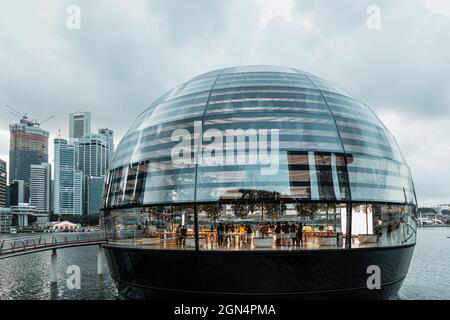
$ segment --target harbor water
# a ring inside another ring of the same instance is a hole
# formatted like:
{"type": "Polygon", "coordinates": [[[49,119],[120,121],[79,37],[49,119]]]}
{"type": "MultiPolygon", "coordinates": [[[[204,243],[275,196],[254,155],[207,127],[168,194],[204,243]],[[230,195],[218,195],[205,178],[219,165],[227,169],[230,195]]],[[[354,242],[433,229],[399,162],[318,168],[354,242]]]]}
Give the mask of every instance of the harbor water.
{"type": "MultiPolygon", "coordinates": [[[[86,247],[77,247],[58,250],[58,286],[52,288],[50,284],[50,259],[51,251],[37,253],[6,259],[0,259],[0,300],[21,299],[60,299],[75,300],[116,299],[117,291],[114,283],[110,276],[106,266],[103,276],[97,276],[97,246],[88,246],[86,247]],[[80,268],[81,276],[80,289],[69,289],[66,283],[71,274],[67,274],[68,267],[74,265],[80,268]]],[[[442,227],[440,228],[427,228],[419,229],[417,243],[408,275],[399,294],[399,299],[409,300],[414,299],[450,299],[450,227],[442,227]]],[[[24,235],[1,235],[0,239],[10,237],[24,235]]]]}

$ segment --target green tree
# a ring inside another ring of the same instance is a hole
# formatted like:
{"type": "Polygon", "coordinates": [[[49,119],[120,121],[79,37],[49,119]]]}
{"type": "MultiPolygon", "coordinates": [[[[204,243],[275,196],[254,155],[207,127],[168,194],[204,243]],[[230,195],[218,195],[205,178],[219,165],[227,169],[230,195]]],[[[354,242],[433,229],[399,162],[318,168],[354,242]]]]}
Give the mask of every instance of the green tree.
{"type": "Polygon", "coordinates": [[[296,206],[297,215],[301,217],[306,217],[309,219],[313,219],[315,215],[319,210],[319,204],[313,203],[297,203],[296,206]]]}
{"type": "Polygon", "coordinates": [[[222,204],[218,202],[216,203],[214,203],[201,205],[201,210],[205,211],[208,218],[213,220],[214,224],[215,227],[216,223],[216,222],[223,208],[222,204]]]}

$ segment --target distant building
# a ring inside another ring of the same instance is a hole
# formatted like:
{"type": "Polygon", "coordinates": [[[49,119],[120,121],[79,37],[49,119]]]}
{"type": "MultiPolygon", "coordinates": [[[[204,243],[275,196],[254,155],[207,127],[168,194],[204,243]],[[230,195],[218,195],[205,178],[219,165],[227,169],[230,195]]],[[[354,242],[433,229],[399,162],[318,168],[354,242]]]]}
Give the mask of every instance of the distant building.
{"type": "Polygon", "coordinates": [[[76,169],[77,159],[76,151],[74,146],[68,144],[67,140],[59,138],[54,140],[54,150],[55,154],[54,159],[54,200],[54,214],[67,214],[82,215],[82,198],[83,176],[81,171],[76,169]]]}
{"type": "Polygon", "coordinates": [[[7,169],[6,162],[0,159],[0,208],[2,207],[6,207],[6,203],[7,183],[7,169]]]}
{"type": "Polygon", "coordinates": [[[0,208],[0,233],[9,232],[10,230],[11,225],[12,221],[12,212],[10,208],[0,208]]]}
{"type": "Polygon", "coordinates": [[[6,196],[5,207],[8,208],[10,207],[10,187],[8,184],[6,187],[6,196]]]}
{"type": "Polygon", "coordinates": [[[16,206],[20,203],[25,203],[26,201],[27,195],[26,197],[27,190],[25,187],[25,182],[22,180],[15,180],[13,181],[12,181],[9,187],[9,194],[10,198],[9,202],[9,206],[16,206]]]}
{"type": "Polygon", "coordinates": [[[102,193],[103,185],[104,181],[104,177],[94,177],[92,176],[88,178],[88,214],[91,215],[98,215],[100,212],[102,193]]]}
{"type": "Polygon", "coordinates": [[[33,121],[29,121],[27,117],[23,117],[18,124],[12,124],[9,126],[10,134],[9,170],[9,181],[10,183],[15,180],[20,180],[24,181],[26,186],[28,186],[30,179],[30,168],[32,164],[39,164],[48,162],[48,144],[49,132],[42,129],[33,121]]]}
{"type": "Polygon", "coordinates": [[[85,176],[100,176],[105,175],[109,165],[110,160],[109,153],[109,143],[104,135],[96,134],[89,134],[78,140],[78,168],[82,171],[85,176]]]}
{"type": "Polygon", "coordinates": [[[17,205],[11,206],[10,208],[13,215],[17,215],[18,219],[18,225],[22,227],[27,227],[29,224],[29,216],[31,215],[36,216],[37,212],[36,211],[36,207],[32,206],[31,206],[27,203],[20,203],[17,205]]]}
{"type": "Polygon", "coordinates": [[[86,135],[89,135],[91,131],[91,113],[89,112],[78,112],[74,113],[70,113],[69,118],[69,138],[72,139],[77,139],[81,138],[86,135]]]}
{"type": "Polygon", "coordinates": [[[66,231],[64,230],[73,231],[77,231],[80,229],[81,225],[79,224],[72,223],[68,221],[58,221],[56,222],[52,222],[47,224],[47,226],[48,230],[53,231],[66,231]]]}
{"type": "Polygon", "coordinates": [[[416,212],[417,217],[422,218],[433,218],[437,216],[438,214],[438,212],[433,208],[425,207],[421,207],[417,209],[417,214],[416,212]]]}
{"type": "Polygon", "coordinates": [[[38,213],[45,214],[50,214],[51,182],[51,165],[48,163],[43,163],[39,165],[31,165],[30,174],[31,174],[30,181],[30,205],[35,206],[38,213]]]}
{"type": "Polygon", "coordinates": [[[101,177],[105,175],[109,165],[110,160],[109,143],[106,137],[100,134],[89,134],[78,140],[77,144],[78,156],[78,169],[83,172],[84,179],[83,196],[83,213],[87,214],[89,210],[89,204],[90,200],[89,197],[92,196],[96,199],[101,196],[101,189],[98,191],[96,187],[91,191],[89,189],[89,181],[90,177],[101,177]],[[98,195],[94,193],[98,192],[98,195]]]}
{"type": "Polygon", "coordinates": [[[441,215],[442,214],[446,214],[450,209],[450,204],[439,204],[441,205],[437,205],[432,208],[437,212],[437,214],[441,215]]]}
{"type": "Polygon", "coordinates": [[[114,142],[114,131],[108,128],[102,128],[98,130],[98,134],[105,136],[107,140],[109,147],[109,158],[112,159],[115,147],[114,142]]]}

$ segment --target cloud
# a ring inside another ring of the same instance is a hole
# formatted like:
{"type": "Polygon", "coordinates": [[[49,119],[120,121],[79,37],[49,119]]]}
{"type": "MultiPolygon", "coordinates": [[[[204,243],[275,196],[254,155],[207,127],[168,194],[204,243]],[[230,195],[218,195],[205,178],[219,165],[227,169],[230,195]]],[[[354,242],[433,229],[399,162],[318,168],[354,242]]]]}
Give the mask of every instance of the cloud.
{"type": "MultiPolygon", "coordinates": [[[[450,20],[448,1],[427,0],[331,1],[284,0],[279,2],[261,0],[143,1],[97,0],[33,1],[18,0],[0,3],[0,105],[8,104],[31,114],[33,118],[43,119],[51,115],[57,116],[43,126],[56,136],[59,128],[67,136],[69,111],[92,110],[94,128],[109,127],[115,131],[117,140],[121,138],[136,116],[163,92],[192,77],[212,69],[241,64],[275,64],[291,66],[311,72],[338,83],[354,96],[372,106],[397,137],[414,174],[419,198],[430,202],[450,198],[450,186],[444,182],[450,178],[444,159],[450,157],[445,128],[450,125],[450,68],[448,63],[450,20]],[[81,30],[66,29],[67,7],[73,3],[81,8],[81,30]],[[365,24],[369,16],[366,12],[368,5],[378,5],[381,11],[381,30],[368,30],[365,24]]],[[[0,155],[4,158],[8,154],[6,136],[8,123],[16,120],[12,115],[2,113],[0,120],[0,155]]]]}

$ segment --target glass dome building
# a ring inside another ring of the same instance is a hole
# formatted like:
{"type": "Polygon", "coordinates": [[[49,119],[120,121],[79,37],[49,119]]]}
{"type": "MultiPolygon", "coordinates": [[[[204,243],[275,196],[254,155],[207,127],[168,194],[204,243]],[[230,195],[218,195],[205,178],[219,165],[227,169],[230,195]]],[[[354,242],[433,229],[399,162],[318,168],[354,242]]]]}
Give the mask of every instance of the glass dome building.
{"type": "Polygon", "coordinates": [[[387,298],[395,296],[406,276],[416,240],[415,221],[416,199],[410,171],[393,136],[369,106],[350,96],[333,83],[298,69],[276,66],[239,66],[212,71],[193,78],[164,94],[139,115],[117,148],[110,166],[104,189],[102,223],[108,242],[105,248],[112,273],[122,296],[130,298],[144,298],[182,296],[223,296],[304,298],[349,296],[354,297],[387,298]],[[367,288],[370,275],[381,280],[380,288],[367,288]],[[380,273],[371,274],[374,265],[380,273]]]}

